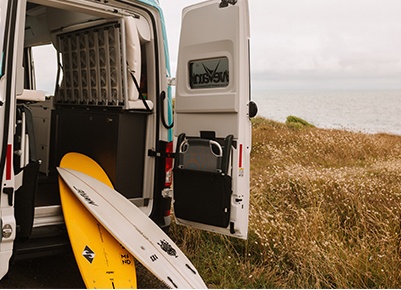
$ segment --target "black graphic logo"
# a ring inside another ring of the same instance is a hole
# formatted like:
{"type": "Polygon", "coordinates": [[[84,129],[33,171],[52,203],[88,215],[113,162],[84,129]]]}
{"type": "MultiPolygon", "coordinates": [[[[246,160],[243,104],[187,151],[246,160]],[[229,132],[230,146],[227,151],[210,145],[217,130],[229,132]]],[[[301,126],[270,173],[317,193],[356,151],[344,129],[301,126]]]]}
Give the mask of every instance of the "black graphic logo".
{"type": "Polygon", "coordinates": [[[166,241],[163,239],[158,244],[161,248],[163,251],[167,252],[167,254],[171,256],[175,256],[175,258],[178,258],[176,250],[166,241]]]}
{"type": "Polygon", "coordinates": [[[90,263],[92,263],[94,259],[95,255],[95,253],[87,246],[85,246],[85,248],[82,254],[90,263]]]}
{"type": "Polygon", "coordinates": [[[219,61],[214,69],[209,69],[203,62],[202,65],[203,67],[208,76],[209,80],[213,82],[220,82],[220,81],[222,78],[222,74],[216,74],[217,71],[220,64],[220,61],[219,61]]]}
{"type": "Polygon", "coordinates": [[[155,254],[151,256],[150,257],[151,261],[154,262],[158,259],[157,255],[155,254]]]}
{"type": "Polygon", "coordinates": [[[132,263],[131,262],[129,254],[120,254],[122,263],[123,265],[128,264],[128,265],[132,263]]]}
{"type": "Polygon", "coordinates": [[[191,88],[203,88],[224,87],[228,86],[229,82],[228,59],[226,58],[220,58],[218,59],[213,59],[194,61],[189,63],[190,67],[190,84],[191,88]]]}
{"type": "Polygon", "coordinates": [[[84,198],[87,203],[91,205],[98,206],[89,196],[84,190],[76,188],[74,185],[73,187],[78,193],[80,195],[84,198]]]}

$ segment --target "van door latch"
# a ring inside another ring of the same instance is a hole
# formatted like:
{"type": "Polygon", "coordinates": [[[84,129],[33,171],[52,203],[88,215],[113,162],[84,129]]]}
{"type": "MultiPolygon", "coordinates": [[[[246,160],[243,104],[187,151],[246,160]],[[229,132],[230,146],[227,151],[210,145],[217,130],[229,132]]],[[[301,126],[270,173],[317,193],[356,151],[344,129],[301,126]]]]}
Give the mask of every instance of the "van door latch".
{"type": "Polygon", "coordinates": [[[152,149],[149,149],[148,152],[148,156],[152,157],[167,158],[175,158],[175,153],[169,152],[158,152],[152,149]]]}
{"type": "Polygon", "coordinates": [[[3,189],[3,193],[7,195],[8,195],[8,205],[11,206],[13,205],[13,197],[14,189],[11,187],[6,187],[4,188],[3,189]]]}
{"type": "Polygon", "coordinates": [[[237,0],[222,0],[219,6],[221,8],[229,7],[228,6],[229,4],[234,5],[237,3],[237,0]]]}

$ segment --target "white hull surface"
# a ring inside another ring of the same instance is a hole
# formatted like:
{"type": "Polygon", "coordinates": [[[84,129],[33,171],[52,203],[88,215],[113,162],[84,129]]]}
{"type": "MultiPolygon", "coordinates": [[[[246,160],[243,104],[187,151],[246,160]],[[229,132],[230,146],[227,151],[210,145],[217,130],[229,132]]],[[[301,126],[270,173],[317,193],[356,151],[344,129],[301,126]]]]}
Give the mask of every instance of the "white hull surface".
{"type": "Polygon", "coordinates": [[[138,208],[128,200],[116,191],[103,183],[83,173],[71,169],[61,168],[57,168],[60,175],[76,196],[99,222],[140,262],[150,271],[168,286],[172,288],[207,288],[194,266],[173,241],[147,216],[138,208]]]}

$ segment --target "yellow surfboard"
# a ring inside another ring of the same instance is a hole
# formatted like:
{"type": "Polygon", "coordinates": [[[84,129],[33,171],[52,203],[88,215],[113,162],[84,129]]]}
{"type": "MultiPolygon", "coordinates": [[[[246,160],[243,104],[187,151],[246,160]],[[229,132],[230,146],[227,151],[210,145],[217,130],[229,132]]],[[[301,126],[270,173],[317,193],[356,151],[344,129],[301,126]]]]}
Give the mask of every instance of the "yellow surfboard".
{"type": "MultiPolygon", "coordinates": [[[[137,288],[136,273],[133,256],[126,250],[121,245],[91,214],[84,206],[74,195],[64,181],[59,177],[60,196],[65,222],[73,251],[76,260],[84,282],[87,288],[107,288],[111,289],[131,288],[137,288]]],[[[113,188],[108,176],[98,164],[90,158],[80,153],[68,153],[62,159],[60,163],[60,167],[73,169],[91,176],[113,188]]]]}

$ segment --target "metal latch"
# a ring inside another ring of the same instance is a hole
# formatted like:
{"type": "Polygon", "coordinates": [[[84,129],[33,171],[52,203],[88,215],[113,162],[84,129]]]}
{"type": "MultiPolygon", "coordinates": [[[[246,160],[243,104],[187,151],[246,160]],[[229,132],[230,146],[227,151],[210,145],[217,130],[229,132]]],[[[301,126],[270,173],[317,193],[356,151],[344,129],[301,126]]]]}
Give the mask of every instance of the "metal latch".
{"type": "Polygon", "coordinates": [[[13,233],[12,226],[9,224],[5,224],[2,228],[2,238],[9,238],[12,234],[13,233]]]}
{"type": "Polygon", "coordinates": [[[168,77],[167,80],[167,85],[170,86],[176,86],[176,78],[172,77],[168,77]]]}
{"type": "Polygon", "coordinates": [[[161,191],[163,192],[161,193],[163,198],[173,198],[173,190],[170,188],[165,188],[161,191]]]}
{"type": "Polygon", "coordinates": [[[14,188],[10,187],[6,187],[4,188],[3,189],[3,193],[7,195],[8,195],[8,205],[11,206],[13,205],[13,200],[14,188]]]}
{"type": "Polygon", "coordinates": [[[6,223],[3,227],[3,221],[4,220],[0,219],[1,236],[1,241],[3,238],[8,239],[13,233],[13,227],[11,225],[7,224],[6,223]]]}

